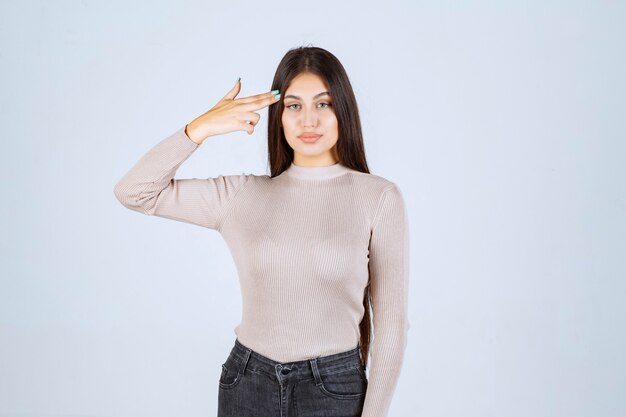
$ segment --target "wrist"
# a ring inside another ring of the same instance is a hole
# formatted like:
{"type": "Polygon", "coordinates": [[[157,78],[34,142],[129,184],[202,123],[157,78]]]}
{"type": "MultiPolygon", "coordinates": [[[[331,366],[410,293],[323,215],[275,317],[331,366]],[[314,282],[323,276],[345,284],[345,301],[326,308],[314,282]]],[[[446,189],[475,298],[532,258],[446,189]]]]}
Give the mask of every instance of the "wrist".
{"type": "Polygon", "coordinates": [[[199,145],[203,143],[205,137],[202,136],[198,130],[197,125],[195,125],[193,121],[189,123],[188,123],[185,128],[185,133],[188,137],[188,138],[194,142],[199,145]]]}

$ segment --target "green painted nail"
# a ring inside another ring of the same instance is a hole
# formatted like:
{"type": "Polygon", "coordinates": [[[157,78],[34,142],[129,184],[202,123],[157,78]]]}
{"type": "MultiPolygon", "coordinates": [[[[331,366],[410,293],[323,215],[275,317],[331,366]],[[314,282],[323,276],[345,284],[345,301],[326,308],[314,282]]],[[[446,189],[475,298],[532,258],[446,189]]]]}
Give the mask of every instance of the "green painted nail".
{"type": "Polygon", "coordinates": [[[277,95],[279,92],[279,90],[277,89],[270,92],[274,95],[277,95]]]}

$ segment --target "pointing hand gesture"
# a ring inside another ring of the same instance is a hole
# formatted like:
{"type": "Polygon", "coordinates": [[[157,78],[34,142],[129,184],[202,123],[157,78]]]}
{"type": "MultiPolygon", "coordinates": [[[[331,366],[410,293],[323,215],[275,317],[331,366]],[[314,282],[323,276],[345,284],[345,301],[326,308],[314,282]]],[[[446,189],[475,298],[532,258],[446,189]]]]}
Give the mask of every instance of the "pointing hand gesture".
{"type": "Polygon", "coordinates": [[[205,113],[195,119],[187,125],[185,131],[189,138],[196,143],[200,144],[208,137],[240,130],[245,131],[250,135],[254,132],[254,128],[259,121],[260,116],[256,111],[275,103],[279,101],[281,95],[278,90],[241,98],[236,98],[240,91],[241,87],[240,79],[236,84],[218,103],[205,113]]]}

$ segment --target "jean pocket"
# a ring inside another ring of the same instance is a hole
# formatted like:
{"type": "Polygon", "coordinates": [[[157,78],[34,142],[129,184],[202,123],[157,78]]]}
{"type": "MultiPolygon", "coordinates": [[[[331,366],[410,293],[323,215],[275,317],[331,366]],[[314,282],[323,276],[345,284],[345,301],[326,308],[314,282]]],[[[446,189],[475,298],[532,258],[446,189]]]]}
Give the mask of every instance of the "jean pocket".
{"type": "Polygon", "coordinates": [[[364,397],[366,394],[368,382],[363,370],[358,367],[351,367],[344,370],[327,374],[319,374],[322,381],[319,387],[324,394],[333,398],[342,399],[358,399],[364,397]]]}
{"type": "Polygon", "coordinates": [[[230,357],[221,365],[222,368],[219,380],[219,387],[223,389],[230,389],[235,387],[240,381],[242,377],[242,363],[230,357]]]}

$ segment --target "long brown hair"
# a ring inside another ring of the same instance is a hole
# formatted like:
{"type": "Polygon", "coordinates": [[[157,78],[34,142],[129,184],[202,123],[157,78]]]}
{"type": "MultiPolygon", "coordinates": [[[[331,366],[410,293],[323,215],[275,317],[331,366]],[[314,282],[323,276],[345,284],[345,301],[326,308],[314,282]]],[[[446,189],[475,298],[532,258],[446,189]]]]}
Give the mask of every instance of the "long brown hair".
{"type": "MultiPolygon", "coordinates": [[[[322,48],[310,46],[300,46],[289,50],[284,56],[277,67],[271,88],[273,90],[278,89],[283,95],[294,78],[302,73],[310,73],[318,75],[324,82],[331,95],[338,124],[337,154],[341,163],[349,168],[369,174],[365,153],[360,119],[356,99],[345,69],[335,55],[322,48]]],[[[289,146],[282,128],[281,119],[284,108],[283,102],[281,100],[268,108],[268,155],[271,177],[277,176],[289,167],[293,160],[293,149],[289,146]]],[[[364,291],[364,317],[359,325],[360,333],[360,355],[362,363],[367,368],[371,335],[371,320],[370,316],[371,298],[369,282],[364,291]]]]}

